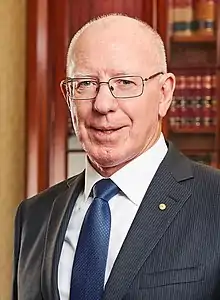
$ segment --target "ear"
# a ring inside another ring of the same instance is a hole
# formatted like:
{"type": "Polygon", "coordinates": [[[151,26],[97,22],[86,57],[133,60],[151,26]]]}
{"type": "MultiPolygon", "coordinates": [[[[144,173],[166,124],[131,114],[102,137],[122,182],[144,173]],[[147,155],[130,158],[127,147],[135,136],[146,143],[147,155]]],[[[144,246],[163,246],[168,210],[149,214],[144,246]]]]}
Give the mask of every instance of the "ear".
{"type": "Polygon", "coordinates": [[[162,118],[166,115],[169,108],[171,104],[175,87],[175,84],[176,82],[174,74],[170,73],[167,73],[163,75],[160,80],[161,84],[161,96],[159,106],[159,116],[162,118]]]}

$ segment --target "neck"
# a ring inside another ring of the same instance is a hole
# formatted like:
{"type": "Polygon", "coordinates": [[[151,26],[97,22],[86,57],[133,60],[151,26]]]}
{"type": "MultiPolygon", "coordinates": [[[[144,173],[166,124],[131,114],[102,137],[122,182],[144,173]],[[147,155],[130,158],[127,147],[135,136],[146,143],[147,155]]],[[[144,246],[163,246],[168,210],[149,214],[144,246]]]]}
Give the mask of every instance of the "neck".
{"type": "Polygon", "coordinates": [[[143,149],[135,155],[127,160],[117,165],[113,166],[102,166],[100,165],[96,162],[89,158],[90,163],[95,170],[102,176],[105,177],[109,177],[113,175],[115,173],[122,168],[131,161],[133,160],[152,147],[158,140],[160,136],[161,132],[161,128],[159,127],[158,129],[152,137],[145,145],[143,149]]]}

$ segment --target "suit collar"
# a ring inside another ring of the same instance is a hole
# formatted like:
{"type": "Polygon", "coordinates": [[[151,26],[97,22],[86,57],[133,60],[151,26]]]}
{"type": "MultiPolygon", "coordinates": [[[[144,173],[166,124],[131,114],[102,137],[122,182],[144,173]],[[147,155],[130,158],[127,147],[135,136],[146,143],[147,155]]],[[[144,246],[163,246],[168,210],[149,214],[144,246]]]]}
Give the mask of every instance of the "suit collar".
{"type": "Polygon", "coordinates": [[[193,178],[193,174],[192,169],[191,162],[187,157],[177,150],[171,141],[166,141],[166,142],[168,146],[168,150],[167,154],[164,159],[163,163],[164,165],[170,172],[177,182],[179,182],[193,178]]]}

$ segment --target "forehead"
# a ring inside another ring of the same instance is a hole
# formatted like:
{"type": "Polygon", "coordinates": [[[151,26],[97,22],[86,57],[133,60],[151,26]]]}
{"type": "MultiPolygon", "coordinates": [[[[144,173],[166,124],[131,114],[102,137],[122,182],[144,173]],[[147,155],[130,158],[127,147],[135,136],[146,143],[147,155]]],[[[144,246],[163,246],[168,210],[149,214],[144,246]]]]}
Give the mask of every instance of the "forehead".
{"type": "Polygon", "coordinates": [[[107,27],[96,26],[92,28],[88,28],[80,37],[76,42],[72,50],[70,58],[70,64],[72,64],[72,72],[92,72],[97,73],[101,72],[114,73],[139,73],[151,68],[152,60],[150,54],[152,50],[147,34],[140,28],[134,27],[128,24],[127,25],[123,24],[118,27],[115,23],[111,26],[107,27]]]}

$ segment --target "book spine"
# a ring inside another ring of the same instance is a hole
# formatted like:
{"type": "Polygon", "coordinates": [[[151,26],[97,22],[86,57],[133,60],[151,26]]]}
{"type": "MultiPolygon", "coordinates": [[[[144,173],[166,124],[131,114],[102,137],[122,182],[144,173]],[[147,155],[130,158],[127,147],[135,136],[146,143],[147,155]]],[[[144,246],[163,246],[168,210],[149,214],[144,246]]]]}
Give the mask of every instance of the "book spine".
{"type": "Polygon", "coordinates": [[[207,74],[202,76],[202,108],[203,126],[206,127],[210,127],[213,125],[212,118],[212,94],[211,96],[212,88],[211,90],[212,84],[212,78],[211,74],[207,74]]]}
{"type": "Polygon", "coordinates": [[[187,87],[186,91],[187,95],[186,97],[187,101],[187,107],[188,121],[188,125],[189,127],[193,127],[194,125],[193,107],[194,103],[195,91],[195,76],[187,76],[186,79],[187,83],[187,87]]]}
{"type": "Polygon", "coordinates": [[[179,128],[180,126],[180,106],[181,98],[180,81],[180,76],[176,76],[176,87],[171,105],[169,112],[169,123],[171,128],[179,128]]]}
{"type": "Polygon", "coordinates": [[[198,76],[195,76],[195,95],[193,103],[193,125],[197,127],[203,126],[202,125],[202,98],[201,94],[202,82],[202,78],[200,75],[196,75],[198,76]]]}
{"type": "Polygon", "coordinates": [[[193,9],[192,0],[174,0],[173,7],[173,35],[176,36],[187,36],[192,34],[193,11],[193,9]]]}
{"type": "Polygon", "coordinates": [[[198,34],[207,34],[212,35],[214,34],[215,22],[215,9],[216,3],[215,5],[215,0],[196,0],[195,3],[195,13],[194,17],[196,22],[196,29],[198,34]]]}
{"type": "Polygon", "coordinates": [[[168,36],[172,36],[173,34],[173,23],[174,19],[173,21],[174,13],[174,5],[173,1],[175,0],[168,0],[168,13],[167,17],[168,21],[168,36]]]}
{"type": "Polygon", "coordinates": [[[216,74],[213,74],[211,78],[211,89],[212,105],[212,122],[213,126],[216,126],[217,124],[217,105],[216,84],[216,74]]]}
{"type": "Polygon", "coordinates": [[[180,89],[181,93],[180,102],[180,121],[181,127],[188,128],[190,124],[189,119],[189,108],[187,88],[187,78],[185,75],[181,75],[183,76],[180,76],[180,89]]]}

